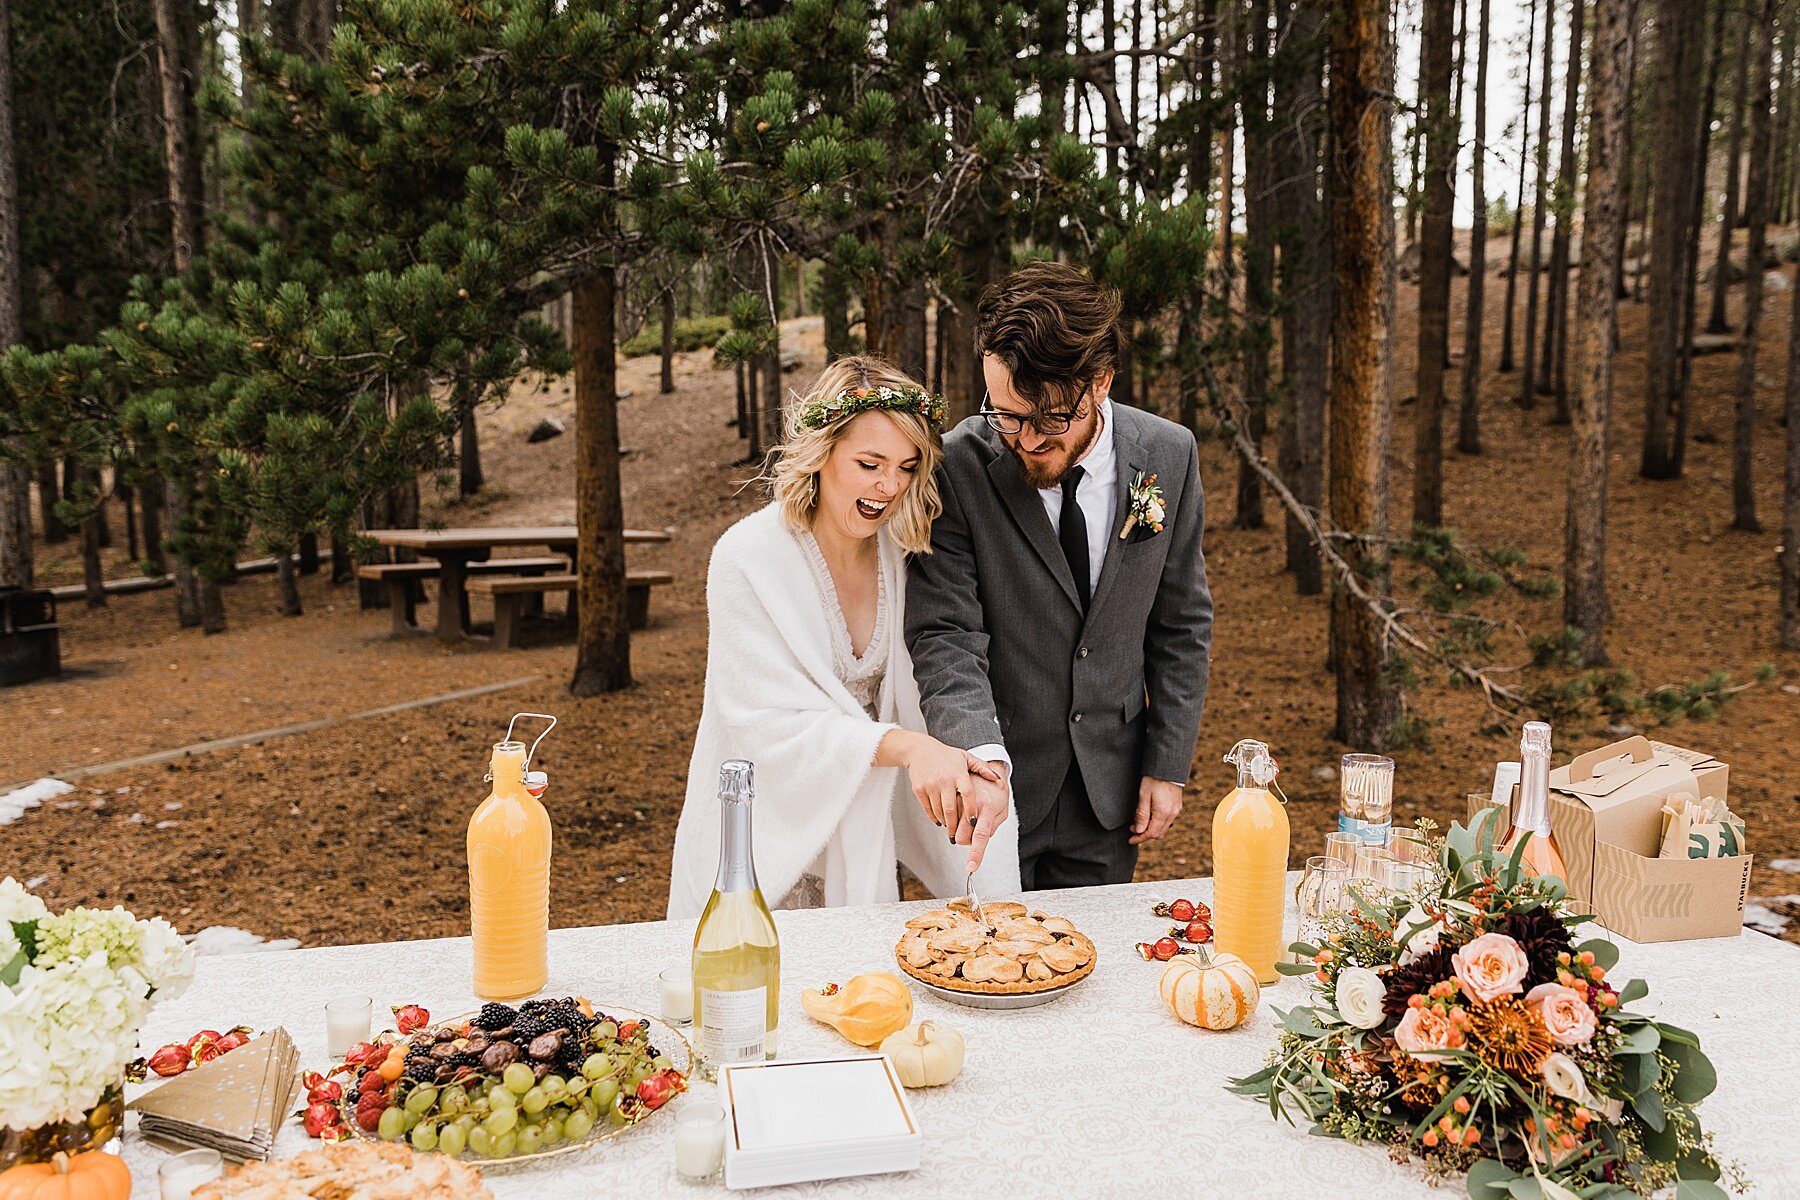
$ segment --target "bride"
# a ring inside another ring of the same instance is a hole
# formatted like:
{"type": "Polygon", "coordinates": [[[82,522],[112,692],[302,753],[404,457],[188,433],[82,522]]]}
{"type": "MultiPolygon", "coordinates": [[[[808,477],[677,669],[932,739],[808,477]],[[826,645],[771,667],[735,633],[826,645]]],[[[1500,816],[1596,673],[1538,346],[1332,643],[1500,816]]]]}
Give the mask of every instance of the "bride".
{"type": "MultiPolygon", "coordinates": [[[[774,499],[727,530],[714,547],[708,577],[709,640],[703,707],[674,848],[668,916],[697,917],[711,893],[720,842],[717,772],[724,759],[743,758],[755,763],[754,852],[759,884],[778,909],[876,903],[898,899],[896,862],[904,863],[935,895],[963,895],[968,855],[938,823],[972,790],[974,776],[994,780],[988,763],[926,735],[911,661],[902,636],[906,554],[930,552],[929,526],[941,509],[936,484],[943,402],[879,359],[849,356],[830,365],[794,408],[788,436],[767,478],[774,499]]],[[[1002,824],[976,877],[980,895],[1019,890],[1015,823],[1002,824]]]]}

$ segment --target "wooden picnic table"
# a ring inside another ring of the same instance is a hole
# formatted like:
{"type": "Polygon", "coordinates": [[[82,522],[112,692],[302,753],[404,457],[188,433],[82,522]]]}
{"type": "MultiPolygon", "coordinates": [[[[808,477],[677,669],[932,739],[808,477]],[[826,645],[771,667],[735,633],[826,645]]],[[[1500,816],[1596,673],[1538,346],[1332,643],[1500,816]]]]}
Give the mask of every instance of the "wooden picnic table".
{"type": "MultiPolygon", "coordinates": [[[[366,531],[366,536],[387,547],[413,550],[439,563],[436,634],[440,641],[453,643],[470,637],[469,608],[465,582],[469,562],[488,558],[494,549],[545,546],[553,552],[567,555],[572,565],[576,562],[580,533],[576,525],[525,527],[477,527],[434,529],[390,529],[366,531]]],[[[627,545],[666,543],[672,539],[667,531],[625,529],[622,538],[627,545]]]]}

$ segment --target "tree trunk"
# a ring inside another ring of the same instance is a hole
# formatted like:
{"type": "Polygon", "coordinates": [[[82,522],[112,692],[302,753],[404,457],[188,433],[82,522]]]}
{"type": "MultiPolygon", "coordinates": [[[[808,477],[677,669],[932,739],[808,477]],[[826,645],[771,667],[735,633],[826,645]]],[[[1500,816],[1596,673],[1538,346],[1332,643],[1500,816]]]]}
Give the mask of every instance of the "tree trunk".
{"type": "Polygon", "coordinates": [[[1543,268],[1542,239],[1547,217],[1552,73],[1556,0],[1545,0],[1545,14],[1537,144],[1534,165],[1535,181],[1532,229],[1520,387],[1517,403],[1527,411],[1535,406],[1536,372],[1538,368],[1537,321],[1539,304],[1540,274],[1543,268]]]}
{"type": "Polygon", "coordinates": [[[459,496],[466,497],[474,495],[480,491],[485,482],[481,459],[478,423],[474,404],[465,396],[459,423],[459,496]]]}
{"type": "Polygon", "coordinates": [[[1796,33],[1794,20],[1785,20],[1779,23],[1777,34],[1781,48],[1782,73],[1778,101],[1779,126],[1775,135],[1776,159],[1772,180],[1771,212],[1775,224],[1787,224],[1792,218],[1794,109],[1794,90],[1800,80],[1796,72],[1796,33]]]}
{"type": "Polygon", "coordinates": [[[165,508],[166,486],[157,477],[149,477],[138,490],[140,500],[144,565],[149,568],[151,574],[159,576],[168,573],[168,566],[163,544],[163,517],[165,508]]]}
{"type": "MultiPolygon", "coordinates": [[[[1749,11],[1739,15],[1734,66],[1734,86],[1732,115],[1726,160],[1726,183],[1724,199],[1719,221],[1710,314],[1707,323],[1707,332],[1722,333],[1730,330],[1726,305],[1732,232],[1739,224],[1740,178],[1747,99],[1751,70],[1750,55],[1751,17],[1749,11]]],[[[1756,269],[1747,261],[1746,271],[1756,269]]]]}
{"type": "MultiPolygon", "coordinates": [[[[101,552],[100,523],[97,511],[85,517],[81,525],[84,596],[87,608],[106,607],[107,601],[101,552]]],[[[88,469],[89,484],[97,483],[98,472],[88,469]]]]}
{"type": "Polygon", "coordinates": [[[201,627],[203,633],[209,636],[226,632],[227,623],[220,584],[216,581],[203,576],[199,578],[198,591],[201,614],[201,627]]]}
{"type": "Polygon", "coordinates": [[[1457,445],[1460,452],[1474,455],[1482,452],[1480,429],[1480,392],[1483,363],[1483,332],[1485,293],[1487,222],[1485,180],[1486,134],[1486,100],[1490,22],[1490,0],[1480,0],[1476,75],[1474,141],[1472,147],[1472,215],[1463,358],[1460,374],[1460,401],[1457,445]]]}
{"type": "Polygon", "coordinates": [[[44,538],[47,544],[59,544],[68,538],[68,529],[57,515],[55,506],[60,496],[60,489],[55,458],[46,458],[35,465],[35,481],[39,502],[40,516],[44,531],[44,538]]]}
{"type": "Polygon", "coordinates": [[[662,321],[660,393],[665,395],[675,392],[674,374],[675,332],[676,313],[673,283],[663,289],[661,300],[661,313],[662,321]]]}
{"type": "MultiPolygon", "coordinates": [[[[177,555],[174,562],[173,575],[177,600],[178,622],[182,628],[192,628],[201,625],[203,616],[200,592],[200,579],[193,569],[177,555]]],[[[185,532],[182,527],[188,512],[188,499],[181,487],[171,480],[166,483],[166,508],[172,532],[185,532]]]]}
{"type": "MultiPolygon", "coordinates": [[[[10,0],[0,0],[0,353],[23,341],[19,225],[19,198],[14,130],[10,0]]],[[[34,572],[30,510],[30,472],[23,457],[7,457],[6,450],[19,451],[16,447],[0,447],[0,586],[32,587],[34,572]]]]}
{"type": "Polygon", "coordinates": [[[301,534],[297,540],[297,571],[304,576],[310,576],[318,573],[320,566],[319,540],[316,532],[309,531],[301,534]]]}
{"type": "Polygon", "coordinates": [[[199,124],[195,96],[195,64],[189,55],[195,32],[188,27],[198,19],[184,0],[153,0],[157,37],[157,71],[162,107],[175,270],[184,271],[192,258],[203,252],[203,184],[201,160],[196,148],[199,124]]]}
{"type": "Polygon", "coordinates": [[[294,617],[303,615],[303,607],[298,585],[298,576],[292,552],[289,548],[283,547],[277,551],[276,558],[280,611],[283,616],[294,617]]]}
{"type": "Polygon", "coordinates": [[[1442,448],[1445,362],[1448,350],[1453,195],[1452,175],[1456,157],[1457,132],[1450,118],[1453,57],[1454,11],[1450,0],[1426,0],[1423,6],[1419,90],[1425,145],[1425,164],[1421,226],[1414,431],[1413,524],[1434,528],[1443,525],[1442,448]]]}
{"type": "Polygon", "coordinates": [[[335,534],[330,537],[331,582],[334,586],[351,582],[355,577],[355,565],[353,556],[346,541],[335,534]]]}
{"type": "Polygon", "coordinates": [[[748,368],[746,362],[740,361],[735,364],[734,370],[736,389],[736,415],[733,423],[741,440],[750,437],[749,405],[747,387],[748,368]]]}
{"type": "MultiPolygon", "coordinates": [[[[900,292],[899,367],[913,381],[924,381],[929,369],[926,322],[926,290],[923,280],[914,280],[900,292]]],[[[779,396],[782,390],[778,380],[772,394],[779,396]]]]}
{"type": "Polygon", "coordinates": [[[1529,115],[1532,103],[1532,65],[1538,0],[1531,0],[1527,24],[1528,38],[1523,69],[1523,99],[1519,118],[1520,138],[1518,179],[1514,195],[1514,209],[1503,308],[1502,345],[1498,368],[1501,373],[1510,373],[1515,369],[1514,338],[1515,301],[1523,224],[1523,204],[1527,162],[1530,157],[1530,126],[1529,115]]]}
{"type": "Polygon", "coordinates": [[[1625,137],[1625,114],[1629,99],[1634,36],[1633,0],[1595,0],[1587,180],[1584,206],[1584,240],[1576,306],[1577,336],[1573,346],[1577,392],[1572,410],[1565,536],[1564,625],[1582,631],[1581,655],[1590,666],[1607,662],[1604,635],[1609,613],[1605,584],[1605,556],[1608,453],[1617,298],[1616,227],[1625,220],[1624,174],[1630,147],[1625,137]]]}
{"type": "MultiPolygon", "coordinates": [[[[1247,7],[1248,54],[1241,99],[1244,136],[1246,235],[1244,262],[1243,412],[1245,431],[1260,453],[1267,426],[1269,395],[1269,332],[1273,307],[1273,234],[1271,185],[1274,177],[1270,156],[1268,0],[1251,0],[1247,7]]],[[[1237,490],[1234,528],[1259,529],[1264,526],[1261,475],[1240,455],[1237,462],[1237,490]]]]}
{"type": "Polygon", "coordinates": [[[1779,641],[1783,649],[1800,650],[1800,287],[1795,287],[1790,321],[1785,396],[1785,460],[1782,539],[1779,557],[1780,596],[1779,641]]]}
{"type": "Polygon", "coordinates": [[[1561,152],[1557,181],[1552,206],[1557,219],[1551,250],[1549,285],[1544,324],[1543,365],[1537,384],[1539,394],[1552,393],[1555,399],[1554,424],[1569,424],[1570,418],[1566,376],[1566,361],[1570,255],[1578,175],[1575,146],[1582,66],[1582,41],[1586,0],[1575,0],[1571,7],[1569,53],[1566,67],[1561,152]]]}
{"type": "Polygon", "coordinates": [[[1691,406],[1693,345],[1698,309],[1698,267],[1707,189],[1707,165],[1710,157],[1711,115],[1715,110],[1717,82],[1723,57],[1724,26],[1730,0],[1719,0],[1709,43],[1711,47],[1701,112],[1707,115],[1698,121],[1698,141],[1694,149],[1691,205],[1685,261],[1686,272],[1682,287],[1683,318],[1674,404],[1672,471],[1677,477],[1683,473],[1691,406]]]}
{"type": "Polygon", "coordinates": [[[1658,66],[1654,89],[1656,165],[1654,176],[1646,339],[1646,411],[1640,472],[1651,479],[1674,478],[1678,473],[1674,432],[1679,385],[1678,356],[1683,340],[1683,298],[1691,227],[1694,223],[1695,177],[1706,24],[1703,7],[1690,0],[1655,0],[1658,66]]]}
{"type": "MultiPolygon", "coordinates": [[[[1755,21],[1748,62],[1740,62],[1740,72],[1750,72],[1750,155],[1744,195],[1744,214],[1748,222],[1746,264],[1733,441],[1733,529],[1760,533],[1753,483],[1753,460],[1757,399],[1757,354],[1764,286],[1763,260],[1769,204],[1769,173],[1772,148],[1772,70],[1773,36],[1777,13],[1777,0],[1761,0],[1761,14],[1755,21]]],[[[1745,24],[1752,22],[1752,13],[1743,16],[1745,24]]]]}
{"type": "MultiPolygon", "coordinates": [[[[1317,512],[1322,502],[1324,459],[1324,421],[1331,313],[1330,251],[1319,187],[1324,55],[1320,39],[1326,17],[1314,0],[1300,0],[1290,8],[1283,4],[1284,23],[1277,42],[1296,57],[1275,74],[1275,112],[1283,114],[1281,135],[1276,139],[1282,316],[1282,379],[1289,403],[1279,455],[1282,476],[1297,499],[1317,512]]],[[[1304,527],[1288,513],[1285,524],[1286,562],[1300,595],[1319,595],[1323,586],[1320,554],[1304,527]]]]}
{"type": "Polygon", "coordinates": [[[629,626],[627,622],[616,381],[615,274],[610,265],[600,267],[576,283],[573,299],[577,453],[576,490],[580,551],[577,557],[577,661],[569,687],[572,694],[586,697],[631,686],[629,626]]]}
{"type": "Polygon", "coordinates": [[[826,363],[851,354],[853,349],[850,332],[849,307],[849,281],[841,270],[826,262],[820,278],[821,288],[820,293],[826,363]]]}
{"type": "MultiPolygon", "coordinates": [[[[759,436],[765,453],[779,445],[784,437],[783,412],[783,392],[780,339],[781,285],[778,261],[772,249],[765,252],[763,264],[765,285],[772,331],[770,344],[760,358],[759,396],[761,403],[758,412],[759,436]]],[[[922,313],[920,335],[922,340],[922,313]]]]}
{"type": "Polygon", "coordinates": [[[129,484],[119,483],[116,488],[123,510],[123,523],[127,538],[127,557],[134,568],[141,560],[139,530],[136,511],[136,491],[129,484]]]}
{"type": "MultiPolygon", "coordinates": [[[[1329,115],[1333,152],[1329,157],[1333,275],[1336,292],[1332,324],[1331,431],[1331,511],[1336,528],[1372,538],[1356,552],[1374,590],[1386,592],[1387,457],[1391,435],[1390,282],[1394,272],[1390,156],[1393,83],[1390,68],[1388,0],[1340,0],[1331,26],[1329,115]]],[[[1390,743],[1401,704],[1389,671],[1389,652],[1374,614],[1341,588],[1332,597],[1331,639],[1337,691],[1336,738],[1358,748],[1381,749],[1390,743]]]]}

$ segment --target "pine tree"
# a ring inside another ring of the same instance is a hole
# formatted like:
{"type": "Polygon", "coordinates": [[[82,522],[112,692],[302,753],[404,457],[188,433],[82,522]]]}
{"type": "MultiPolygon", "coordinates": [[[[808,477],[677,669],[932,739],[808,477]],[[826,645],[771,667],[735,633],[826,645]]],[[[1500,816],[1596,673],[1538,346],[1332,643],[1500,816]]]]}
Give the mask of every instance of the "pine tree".
{"type": "Polygon", "coordinates": [[[1517,120],[1520,131],[1517,183],[1514,194],[1511,242],[1506,271],[1505,297],[1502,306],[1503,320],[1502,343],[1498,371],[1508,374],[1515,369],[1513,349],[1514,335],[1515,299],[1523,224],[1524,194],[1527,162],[1530,158],[1530,113],[1532,105],[1532,67],[1538,0],[1530,0],[1527,22],[1527,39],[1522,71],[1523,100],[1517,120]]]}
{"type": "Polygon", "coordinates": [[[1425,146],[1425,165],[1419,281],[1412,521],[1416,525],[1434,528],[1443,524],[1442,430],[1445,401],[1444,370],[1448,347],[1454,187],[1452,182],[1458,132],[1451,122],[1451,85],[1453,42],[1453,10],[1449,0],[1427,0],[1424,6],[1419,85],[1425,146]]]}
{"type": "Polygon", "coordinates": [[[1483,365],[1483,331],[1485,312],[1485,277],[1487,273],[1487,197],[1485,181],[1487,110],[1486,99],[1490,33],[1490,0],[1479,0],[1474,137],[1472,148],[1472,221],[1470,245],[1470,273],[1467,286],[1457,446],[1462,453],[1481,454],[1480,393],[1483,365]]]}
{"type": "MultiPolygon", "coordinates": [[[[19,193],[14,130],[14,96],[10,0],[0,0],[0,353],[24,340],[19,284],[21,261],[19,246],[19,193]]],[[[29,472],[18,439],[0,440],[0,587],[30,587],[33,581],[32,532],[29,507],[29,472]]]]}
{"type": "Polygon", "coordinates": [[[1750,58],[1739,67],[1750,76],[1750,155],[1743,210],[1748,226],[1741,339],[1739,347],[1733,445],[1733,529],[1760,533],[1762,526],[1757,516],[1753,478],[1753,459],[1758,386],[1757,356],[1764,287],[1764,256],[1769,203],[1769,167],[1772,148],[1772,94],[1773,36],[1776,19],[1776,0],[1761,0],[1759,13],[1744,13],[1744,22],[1752,27],[1750,58]]]}

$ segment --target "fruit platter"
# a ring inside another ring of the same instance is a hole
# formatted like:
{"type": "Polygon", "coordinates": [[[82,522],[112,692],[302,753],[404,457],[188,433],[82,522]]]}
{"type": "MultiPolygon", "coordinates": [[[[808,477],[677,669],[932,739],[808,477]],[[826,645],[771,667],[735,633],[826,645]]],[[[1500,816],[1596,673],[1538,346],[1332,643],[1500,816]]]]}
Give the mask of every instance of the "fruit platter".
{"type": "Polygon", "coordinates": [[[580,997],[527,1000],[516,1008],[491,1002],[477,1012],[434,1025],[417,1005],[396,1009],[398,1030],[354,1046],[332,1073],[348,1075],[347,1084],[308,1079],[309,1097],[337,1101],[336,1111],[315,1101],[306,1115],[309,1133],[318,1124],[324,1137],[354,1135],[373,1142],[408,1142],[413,1149],[494,1164],[576,1150],[641,1123],[686,1087],[693,1060],[685,1037],[655,1018],[628,1010],[602,1011],[580,997]]]}

